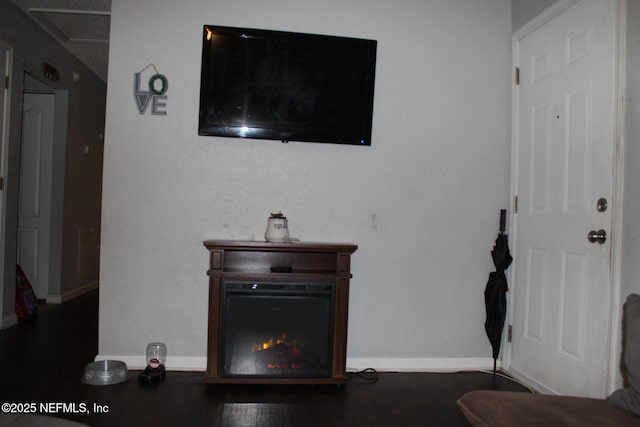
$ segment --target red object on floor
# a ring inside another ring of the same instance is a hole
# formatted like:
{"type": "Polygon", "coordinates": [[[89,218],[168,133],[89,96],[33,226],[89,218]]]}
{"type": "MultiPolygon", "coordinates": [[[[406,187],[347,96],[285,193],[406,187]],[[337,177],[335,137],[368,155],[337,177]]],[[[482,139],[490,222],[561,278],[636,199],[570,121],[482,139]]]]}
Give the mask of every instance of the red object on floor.
{"type": "Polygon", "coordinates": [[[15,309],[18,321],[22,321],[37,316],[38,301],[30,283],[21,267],[17,264],[16,275],[15,309]]]}

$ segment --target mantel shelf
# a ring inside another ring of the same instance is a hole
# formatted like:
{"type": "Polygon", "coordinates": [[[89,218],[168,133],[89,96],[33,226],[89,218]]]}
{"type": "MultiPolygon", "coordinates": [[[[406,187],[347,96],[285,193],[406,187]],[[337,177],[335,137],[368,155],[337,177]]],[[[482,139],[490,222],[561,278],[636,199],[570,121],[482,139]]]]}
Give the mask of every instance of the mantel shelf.
{"type": "Polygon", "coordinates": [[[333,253],[337,251],[351,253],[357,251],[357,245],[348,243],[312,242],[279,242],[223,240],[211,239],[203,242],[206,247],[214,247],[227,250],[252,251],[256,250],[274,252],[286,251],[299,252],[324,252],[333,253]]]}

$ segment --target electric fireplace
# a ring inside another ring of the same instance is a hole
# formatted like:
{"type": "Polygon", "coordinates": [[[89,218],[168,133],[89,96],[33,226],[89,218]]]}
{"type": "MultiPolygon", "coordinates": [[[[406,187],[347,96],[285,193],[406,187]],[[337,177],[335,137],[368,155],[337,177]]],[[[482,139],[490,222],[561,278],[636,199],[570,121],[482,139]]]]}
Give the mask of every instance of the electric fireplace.
{"type": "Polygon", "coordinates": [[[350,269],[350,256],[358,247],[352,244],[324,243],[284,243],[208,240],[203,243],[210,253],[208,333],[206,383],[248,383],[341,384],[346,382],[346,354],[350,269]]]}
{"type": "Polygon", "coordinates": [[[275,283],[225,282],[224,287],[223,327],[222,344],[222,375],[229,377],[235,376],[280,377],[331,377],[334,287],[332,283],[275,283]]]}

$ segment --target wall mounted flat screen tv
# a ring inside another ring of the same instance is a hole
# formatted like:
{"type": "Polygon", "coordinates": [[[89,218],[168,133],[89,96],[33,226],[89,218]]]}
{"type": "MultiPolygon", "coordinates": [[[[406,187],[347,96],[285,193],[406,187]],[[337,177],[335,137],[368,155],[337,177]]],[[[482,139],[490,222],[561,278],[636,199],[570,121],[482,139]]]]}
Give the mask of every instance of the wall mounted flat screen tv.
{"type": "Polygon", "coordinates": [[[203,35],[199,120],[199,135],[281,140],[360,145],[371,145],[374,87],[377,42],[372,40],[264,30],[205,25],[203,35]]]}

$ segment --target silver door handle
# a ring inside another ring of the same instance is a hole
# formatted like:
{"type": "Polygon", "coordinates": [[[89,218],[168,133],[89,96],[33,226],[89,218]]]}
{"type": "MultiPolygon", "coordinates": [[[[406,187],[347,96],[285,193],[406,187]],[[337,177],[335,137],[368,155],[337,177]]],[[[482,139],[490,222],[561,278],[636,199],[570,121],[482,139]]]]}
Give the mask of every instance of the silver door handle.
{"type": "Polygon", "coordinates": [[[591,230],[588,234],[588,241],[591,243],[597,243],[601,244],[605,243],[607,236],[605,229],[601,229],[597,231],[595,230],[591,230]]]}

